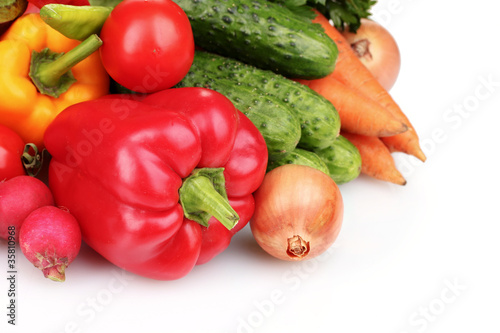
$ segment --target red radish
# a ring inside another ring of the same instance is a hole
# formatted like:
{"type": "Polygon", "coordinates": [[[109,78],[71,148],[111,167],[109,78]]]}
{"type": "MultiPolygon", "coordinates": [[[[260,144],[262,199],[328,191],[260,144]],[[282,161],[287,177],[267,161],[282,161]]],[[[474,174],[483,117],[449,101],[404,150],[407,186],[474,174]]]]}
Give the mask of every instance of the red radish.
{"type": "Polygon", "coordinates": [[[0,238],[8,239],[8,227],[15,227],[15,238],[17,241],[21,225],[25,219],[30,213],[39,208],[45,206],[54,206],[54,200],[51,192],[47,185],[37,178],[25,175],[21,175],[10,179],[6,181],[0,182],[0,238]]]}
{"type": "Polygon", "coordinates": [[[393,36],[383,26],[376,22],[368,19],[362,19],[360,28],[354,33],[348,31],[348,29],[342,33],[362,63],[366,66],[379,82],[386,90],[390,90],[393,86],[399,74],[401,62],[401,55],[397,44],[393,36]]]}
{"type": "Polygon", "coordinates": [[[78,223],[74,216],[68,211],[54,206],[46,206],[33,211],[25,220],[22,225],[20,233],[20,247],[27,259],[43,272],[45,277],[55,281],[63,282],[65,279],[65,270],[78,254],[81,246],[82,237],[80,228],[78,223]]]}

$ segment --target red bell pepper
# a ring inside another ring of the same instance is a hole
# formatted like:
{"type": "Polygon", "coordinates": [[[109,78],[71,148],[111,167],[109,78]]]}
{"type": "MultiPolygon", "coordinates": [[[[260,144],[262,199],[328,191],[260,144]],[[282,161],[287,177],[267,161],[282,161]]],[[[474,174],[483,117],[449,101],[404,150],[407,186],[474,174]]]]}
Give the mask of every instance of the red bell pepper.
{"type": "Polygon", "coordinates": [[[44,139],[46,147],[52,156],[49,168],[49,183],[57,205],[67,207],[80,223],[85,242],[111,262],[126,270],[147,277],[160,280],[178,279],[191,271],[195,265],[207,262],[227,247],[232,236],[244,227],[253,214],[253,193],[263,180],[267,163],[267,148],[260,132],[226,97],[214,91],[202,88],[179,88],[162,91],[149,96],[141,101],[110,96],[70,106],[57,116],[46,131],[44,139]]]}

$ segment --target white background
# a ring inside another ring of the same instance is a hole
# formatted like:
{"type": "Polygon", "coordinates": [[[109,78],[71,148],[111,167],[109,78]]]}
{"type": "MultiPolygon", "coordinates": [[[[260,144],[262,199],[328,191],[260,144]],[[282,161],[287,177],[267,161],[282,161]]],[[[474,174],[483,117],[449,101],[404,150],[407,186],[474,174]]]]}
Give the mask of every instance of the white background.
{"type": "MultiPolygon", "coordinates": [[[[399,44],[402,55],[402,69],[397,83],[390,92],[409,117],[420,136],[428,161],[423,163],[404,155],[394,155],[409,184],[403,187],[362,177],[341,187],[345,205],[344,224],[339,238],[331,249],[318,259],[299,263],[281,262],[270,257],[257,246],[248,228],[237,234],[228,250],[207,264],[196,268],[186,277],[176,281],[159,282],[128,274],[109,264],[86,246],[68,270],[66,283],[49,281],[18,252],[17,324],[14,328],[7,324],[7,278],[0,278],[0,331],[5,332],[30,332],[51,333],[74,332],[216,332],[220,333],[283,332],[399,333],[434,332],[500,332],[500,278],[499,267],[500,241],[498,153],[500,117],[500,51],[498,14],[500,3],[492,0],[468,1],[380,0],[373,10],[374,18],[391,31],[399,44]]],[[[6,242],[0,243],[0,270],[7,272],[6,242]]]]}

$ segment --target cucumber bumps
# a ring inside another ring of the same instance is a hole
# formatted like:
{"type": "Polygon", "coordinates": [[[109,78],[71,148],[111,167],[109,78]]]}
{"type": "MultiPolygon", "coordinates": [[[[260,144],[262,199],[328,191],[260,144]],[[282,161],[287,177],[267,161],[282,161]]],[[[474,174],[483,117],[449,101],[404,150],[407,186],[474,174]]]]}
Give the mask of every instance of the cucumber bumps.
{"type": "Polygon", "coordinates": [[[214,79],[211,75],[191,69],[180,83],[175,87],[203,87],[217,91],[226,96],[235,106],[239,110],[247,116],[258,129],[262,135],[268,148],[269,160],[281,159],[295,149],[299,141],[301,134],[300,124],[298,119],[283,102],[273,96],[267,95],[250,86],[241,84],[236,84],[230,80],[226,79],[214,79]]]}
{"type": "Polygon", "coordinates": [[[362,163],[361,156],[358,150],[348,139],[341,135],[339,136],[332,145],[326,148],[314,151],[314,153],[320,157],[325,163],[328,169],[328,173],[331,177],[338,185],[349,182],[357,178],[361,171],[361,167],[362,163]]]}
{"type": "Polygon", "coordinates": [[[196,51],[190,72],[205,73],[209,76],[216,78],[226,78],[232,80],[235,84],[253,87],[266,94],[271,95],[279,99],[289,107],[291,111],[299,120],[301,128],[301,136],[298,146],[308,150],[325,148],[331,145],[340,132],[340,118],[337,111],[331,102],[308,87],[269,70],[263,70],[230,58],[224,57],[206,52],[196,51]]]}
{"type": "Polygon", "coordinates": [[[343,184],[351,181],[355,179],[359,176],[361,169],[361,157],[357,148],[343,136],[340,134],[333,144],[323,149],[312,151],[305,150],[300,148],[296,148],[288,155],[277,160],[269,162],[267,172],[281,165],[290,164],[306,165],[317,169],[327,174],[334,180],[337,185],[343,184]]]}
{"type": "Polygon", "coordinates": [[[267,69],[291,78],[300,78],[311,79],[323,77],[333,72],[338,53],[337,46],[324,32],[319,24],[312,23],[310,19],[302,16],[282,5],[264,0],[174,0],[184,11],[190,20],[196,45],[207,51],[233,58],[260,68],[267,69]]]}
{"type": "Polygon", "coordinates": [[[257,68],[229,58],[202,51],[196,51],[193,63],[188,73],[177,86],[199,86],[209,88],[218,91],[230,99],[238,109],[247,115],[250,119],[261,131],[268,146],[270,160],[281,158],[292,151],[297,146],[309,150],[326,148],[332,144],[340,133],[340,119],[337,111],[331,103],[309,88],[303,85],[270,71],[257,68]],[[264,123],[259,118],[265,118],[264,123]],[[298,141],[296,136],[298,129],[298,141]]]}

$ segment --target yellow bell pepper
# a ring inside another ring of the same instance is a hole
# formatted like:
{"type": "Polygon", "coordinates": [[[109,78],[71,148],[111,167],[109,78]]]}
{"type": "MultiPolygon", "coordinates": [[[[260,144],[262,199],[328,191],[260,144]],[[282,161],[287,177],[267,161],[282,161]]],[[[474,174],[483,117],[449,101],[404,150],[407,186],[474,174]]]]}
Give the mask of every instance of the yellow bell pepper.
{"type": "Polygon", "coordinates": [[[9,29],[0,37],[0,123],[9,127],[18,133],[26,143],[32,143],[43,149],[43,136],[46,128],[58,114],[68,106],[84,101],[98,98],[109,93],[109,77],[102,64],[97,50],[98,46],[94,44],[91,49],[86,49],[87,54],[83,56],[74,47],[84,48],[83,42],[67,38],[44,22],[37,13],[24,15],[16,20],[9,29]],[[47,49],[57,54],[64,54],[66,61],[58,61],[58,66],[53,65],[57,60],[48,61],[49,65],[36,59],[34,53],[40,53],[47,49]],[[49,85],[47,91],[35,84],[37,80],[31,78],[30,71],[37,66],[43,76],[40,80],[49,85]],[[64,85],[61,74],[65,73],[70,76],[64,85]]]}

